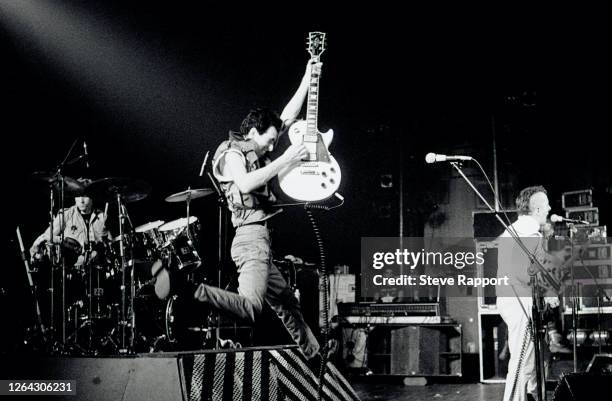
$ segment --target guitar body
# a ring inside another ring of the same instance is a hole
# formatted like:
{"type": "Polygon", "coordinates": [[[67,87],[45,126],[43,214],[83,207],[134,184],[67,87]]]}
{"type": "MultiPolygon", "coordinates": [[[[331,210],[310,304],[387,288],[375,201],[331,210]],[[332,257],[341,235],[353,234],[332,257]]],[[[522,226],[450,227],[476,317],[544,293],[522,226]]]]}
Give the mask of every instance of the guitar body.
{"type": "Polygon", "coordinates": [[[310,202],[323,200],[329,198],[338,190],[341,180],[341,172],[339,164],[329,153],[328,148],[333,138],[333,129],[323,133],[316,131],[315,135],[307,133],[307,123],[304,119],[293,124],[289,130],[289,137],[291,144],[304,144],[310,153],[310,158],[291,169],[285,170],[278,174],[280,187],[285,194],[296,200],[310,202]]]}
{"type": "MultiPolygon", "coordinates": [[[[294,123],[289,129],[289,138],[292,145],[303,144],[310,155],[296,167],[284,170],[278,174],[279,184],[283,192],[290,197],[298,201],[307,202],[321,201],[330,197],[338,190],[341,179],[340,167],[334,158],[330,155],[328,150],[333,138],[333,130],[322,133],[318,131],[317,122],[320,71],[311,70],[308,80],[307,108],[306,119],[294,123]]],[[[308,49],[312,62],[318,62],[321,55],[325,50],[325,32],[310,32],[308,38],[308,49]]]]}

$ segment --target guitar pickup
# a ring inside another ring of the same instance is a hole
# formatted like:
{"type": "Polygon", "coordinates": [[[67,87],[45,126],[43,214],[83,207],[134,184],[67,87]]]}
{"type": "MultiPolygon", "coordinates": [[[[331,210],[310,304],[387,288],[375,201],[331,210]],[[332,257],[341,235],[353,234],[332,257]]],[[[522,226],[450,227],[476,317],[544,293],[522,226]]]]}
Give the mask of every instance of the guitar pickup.
{"type": "Polygon", "coordinates": [[[306,143],[316,143],[318,140],[318,135],[314,134],[304,134],[303,137],[303,142],[306,143]]]}

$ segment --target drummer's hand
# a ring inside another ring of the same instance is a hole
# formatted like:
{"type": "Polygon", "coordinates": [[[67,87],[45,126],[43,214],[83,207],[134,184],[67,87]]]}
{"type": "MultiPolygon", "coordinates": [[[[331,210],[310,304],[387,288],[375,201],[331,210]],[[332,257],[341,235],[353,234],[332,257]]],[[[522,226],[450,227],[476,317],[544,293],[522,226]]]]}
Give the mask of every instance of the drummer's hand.
{"type": "Polygon", "coordinates": [[[93,250],[90,254],[88,261],[90,263],[97,263],[100,261],[99,254],[96,250],[93,250]]]}
{"type": "Polygon", "coordinates": [[[39,243],[41,244],[34,244],[29,250],[31,259],[29,260],[32,262],[40,260],[42,257],[42,247],[44,243],[39,243]]]}

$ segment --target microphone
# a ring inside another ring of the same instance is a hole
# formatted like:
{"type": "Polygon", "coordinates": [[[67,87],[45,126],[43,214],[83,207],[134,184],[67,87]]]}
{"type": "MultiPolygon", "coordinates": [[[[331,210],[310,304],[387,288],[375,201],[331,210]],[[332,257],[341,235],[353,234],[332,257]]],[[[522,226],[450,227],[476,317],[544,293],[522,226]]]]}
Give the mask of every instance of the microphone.
{"type": "Polygon", "coordinates": [[[83,144],[83,146],[85,158],[86,167],[89,169],[90,165],[89,164],[89,158],[87,149],[87,145],[84,139],[83,144]]]}
{"type": "Polygon", "coordinates": [[[554,214],[553,213],[550,217],[550,221],[554,223],[558,223],[563,222],[578,224],[584,224],[586,225],[591,224],[588,221],[580,220],[565,218],[561,216],[554,214]]]}
{"type": "Polygon", "coordinates": [[[446,155],[431,153],[431,152],[426,155],[425,159],[427,163],[432,164],[430,163],[449,161],[468,161],[473,160],[473,158],[469,156],[460,156],[446,155]]]}

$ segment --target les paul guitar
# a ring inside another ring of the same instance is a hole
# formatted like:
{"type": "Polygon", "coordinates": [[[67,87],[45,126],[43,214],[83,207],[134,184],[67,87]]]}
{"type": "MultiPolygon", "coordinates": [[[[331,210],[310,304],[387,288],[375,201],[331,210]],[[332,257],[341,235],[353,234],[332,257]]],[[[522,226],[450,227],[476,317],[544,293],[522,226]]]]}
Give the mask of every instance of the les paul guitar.
{"type": "MultiPolygon", "coordinates": [[[[337,162],[330,154],[328,149],[333,139],[333,133],[331,129],[324,133],[320,132],[317,127],[320,72],[312,71],[310,76],[307,100],[307,110],[306,119],[298,121],[291,126],[288,133],[291,144],[304,144],[309,153],[308,159],[303,161],[297,166],[279,173],[278,177],[281,190],[287,195],[296,200],[309,202],[323,200],[329,198],[338,190],[341,179],[341,170],[337,162]]],[[[308,51],[312,59],[317,63],[326,46],[325,39],[325,33],[319,32],[310,32],[308,40],[308,51]]]]}

